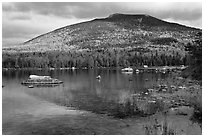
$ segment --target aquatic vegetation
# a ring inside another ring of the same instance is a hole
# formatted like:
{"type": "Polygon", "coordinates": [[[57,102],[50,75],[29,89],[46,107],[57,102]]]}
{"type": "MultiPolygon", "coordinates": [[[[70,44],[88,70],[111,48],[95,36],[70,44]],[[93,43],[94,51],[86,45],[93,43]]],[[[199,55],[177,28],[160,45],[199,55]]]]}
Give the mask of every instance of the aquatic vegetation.
{"type": "Polygon", "coordinates": [[[166,117],[160,124],[157,119],[151,120],[150,123],[144,126],[145,134],[148,135],[176,135],[176,131],[169,125],[166,119],[166,117]]]}

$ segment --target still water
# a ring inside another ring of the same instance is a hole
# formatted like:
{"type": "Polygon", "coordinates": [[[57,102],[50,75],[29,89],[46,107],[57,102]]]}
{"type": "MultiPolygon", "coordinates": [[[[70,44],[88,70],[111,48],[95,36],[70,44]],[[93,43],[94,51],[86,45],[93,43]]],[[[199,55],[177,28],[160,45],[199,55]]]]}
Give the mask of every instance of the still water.
{"type": "Polygon", "coordinates": [[[7,113],[18,113],[18,115],[22,114],[27,111],[32,111],[29,109],[35,110],[35,107],[38,100],[47,102],[52,103],[59,106],[71,107],[73,109],[89,111],[96,113],[105,114],[111,114],[116,108],[118,103],[123,103],[127,98],[133,94],[142,92],[151,87],[155,85],[160,80],[167,80],[171,78],[170,74],[154,73],[141,73],[125,74],[118,70],[114,70],[103,69],[99,70],[36,70],[20,70],[10,71],[12,70],[2,72],[2,83],[5,87],[2,88],[3,114],[3,119],[10,115],[7,113]],[[40,75],[47,75],[60,80],[64,83],[55,87],[41,87],[29,88],[20,84],[22,81],[27,79],[31,74],[40,75]],[[25,105],[23,107],[19,107],[18,103],[11,104],[9,100],[15,100],[25,105]],[[101,79],[99,80],[95,78],[99,75],[101,75],[101,79]],[[29,101],[33,99],[36,99],[33,104],[29,101]],[[23,98],[18,98],[19,96],[23,96],[23,98]]]}

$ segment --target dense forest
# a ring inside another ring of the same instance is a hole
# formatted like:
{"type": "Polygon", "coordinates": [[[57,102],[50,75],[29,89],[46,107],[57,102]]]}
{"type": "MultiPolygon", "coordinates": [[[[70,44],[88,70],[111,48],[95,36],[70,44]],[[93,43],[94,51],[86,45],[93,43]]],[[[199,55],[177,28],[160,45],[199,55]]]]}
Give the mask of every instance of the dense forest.
{"type": "Polygon", "coordinates": [[[186,69],[183,73],[184,76],[189,77],[189,76],[193,78],[193,79],[202,80],[202,33],[200,32],[198,33],[197,34],[195,39],[192,43],[188,43],[185,48],[187,48],[184,50],[188,51],[189,55],[190,55],[191,61],[187,70],[186,69]]]}
{"type": "Polygon", "coordinates": [[[165,52],[161,53],[156,51],[157,52],[147,51],[139,51],[135,49],[130,49],[120,48],[122,49],[114,48],[116,49],[110,48],[112,49],[98,49],[92,50],[70,51],[67,52],[63,51],[60,52],[58,51],[43,52],[43,53],[39,52],[35,52],[13,53],[3,53],[2,66],[4,68],[69,68],[73,67],[80,68],[86,68],[109,67],[126,67],[130,66],[135,67],[143,66],[144,64],[150,66],[162,66],[169,65],[167,66],[188,65],[189,63],[189,57],[187,54],[184,56],[175,51],[171,54],[165,54],[165,52]]]}

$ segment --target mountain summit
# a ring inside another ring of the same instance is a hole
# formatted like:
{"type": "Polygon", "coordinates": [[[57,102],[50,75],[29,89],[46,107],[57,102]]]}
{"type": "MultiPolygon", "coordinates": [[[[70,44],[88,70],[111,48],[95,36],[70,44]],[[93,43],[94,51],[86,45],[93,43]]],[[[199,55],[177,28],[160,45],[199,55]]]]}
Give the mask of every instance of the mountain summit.
{"type": "Polygon", "coordinates": [[[140,27],[143,26],[143,29],[148,29],[145,27],[156,27],[154,26],[166,27],[166,29],[173,30],[179,29],[180,30],[186,30],[193,29],[193,28],[182,25],[176,23],[172,23],[161,20],[146,14],[135,14],[137,15],[131,14],[126,14],[114,13],[116,14],[112,14],[108,17],[103,19],[95,19],[97,20],[115,22],[122,22],[126,24],[128,23],[130,28],[138,26],[140,27]]]}
{"type": "Polygon", "coordinates": [[[63,27],[39,36],[25,42],[21,45],[11,48],[4,48],[3,51],[16,51],[33,52],[54,51],[60,51],[81,50],[86,49],[90,50],[104,48],[120,48],[129,47],[142,46],[146,45],[147,47],[151,45],[158,45],[157,39],[165,38],[169,38],[170,42],[164,43],[159,43],[160,45],[163,44],[165,45],[174,42],[185,43],[190,41],[194,38],[192,36],[197,32],[201,30],[174,23],[167,22],[145,14],[135,14],[137,15],[129,14],[121,14],[117,13],[109,16],[105,18],[100,18],[89,21],[67,26],[63,27]]]}

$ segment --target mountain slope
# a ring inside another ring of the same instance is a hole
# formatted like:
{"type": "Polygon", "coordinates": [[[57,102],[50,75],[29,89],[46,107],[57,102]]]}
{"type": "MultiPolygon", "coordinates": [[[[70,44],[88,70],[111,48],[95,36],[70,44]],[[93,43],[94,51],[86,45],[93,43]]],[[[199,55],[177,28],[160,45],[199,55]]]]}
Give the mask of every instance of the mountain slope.
{"type": "MultiPolygon", "coordinates": [[[[42,51],[40,52],[51,51],[60,51],[81,50],[85,49],[92,50],[96,49],[113,48],[111,47],[118,48],[137,47],[150,48],[151,51],[151,45],[157,45],[157,47],[161,45],[172,45],[172,43],[182,45],[192,40],[195,33],[201,30],[197,29],[188,27],[174,23],[170,23],[156,18],[148,15],[138,14],[140,15],[120,14],[113,14],[106,18],[96,19],[89,21],[60,28],[27,41],[21,45],[14,47],[8,48],[4,48],[3,51],[12,51],[31,52],[35,52],[42,51]],[[163,44],[162,41],[166,41],[166,38],[171,41],[163,44]],[[156,41],[160,41],[159,44],[154,42],[156,41]]],[[[177,47],[183,47],[179,46],[177,47]]]]}

